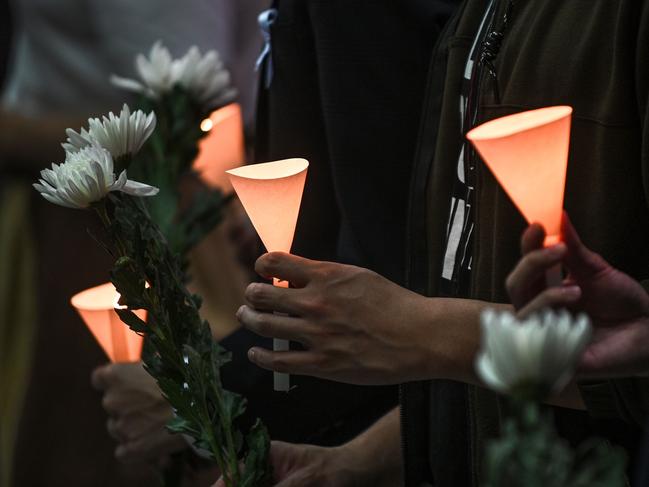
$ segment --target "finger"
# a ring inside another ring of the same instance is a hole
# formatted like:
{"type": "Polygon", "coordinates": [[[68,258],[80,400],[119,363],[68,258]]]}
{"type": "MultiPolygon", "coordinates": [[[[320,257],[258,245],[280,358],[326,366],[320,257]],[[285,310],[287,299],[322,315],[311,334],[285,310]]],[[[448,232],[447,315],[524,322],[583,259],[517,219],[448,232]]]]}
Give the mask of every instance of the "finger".
{"type": "Polygon", "coordinates": [[[131,390],[127,390],[109,389],[104,395],[102,399],[102,406],[109,415],[118,416],[123,416],[131,414],[144,414],[149,411],[156,411],[160,404],[159,400],[143,393],[131,390]]]}
{"type": "Polygon", "coordinates": [[[566,287],[554,287],[546,290],[537,296],[525,306],[518,311],[517,318],[524,319],[534,313],[546,308],[569,308],[578,302],[581,297],[581,289],[577,286],[570,286],[566,287]]]}
{"type": "Polygon", "coordinates": [[[128,442],[118,445],[115,451],[115,457],[120,461],[124,463],[137,463],[159,458],[161,456],[186,448],[187,444],[180,436],[171,434],[165,430],[161,430],[154,433],[140,437],[128,442]]]}
{"type": "Polygon", "coordinates": [[[532,223],[524,232],[521,238],[521,252],[523,256],[533,251],[542,248],[545,237],[545,231],[542,225],[538,223],[532,223]]]}
{"type": "MultiPolygon", "coordinates": [[[[285,478],[276,484],[275,487],[312,487],[316,485],[322,485],[320,484],[314,483],[313,474],[307,470],[299,470],[290,474],[285,478]]],[[[320,482],[317,479],[316,482],[320,482]]]]}
{"type": "MultiPolygon", "coordinates": [[[[148,430],[139,426],[132,418],[119,416],[118,417],[110,418],[108,421],[110,425],[110,430],[117,436],[113,436],[119,439],[121,443],[126,443],[134,440],[144,435],[148,430]]],[[[158,427],[158,429],[163,429],[163,427],[158,427]]],[[[150,425],[148,429],[152,429],[150,425]]]]}
{"type": "Polygon", "coordinates": [[[311,342],[309,328],[302,319],[293,317],[258,311],[244,305],[239,308],[236,316],[242,325],[261,336],[272,338],[276,338],[296,341],[308,347],[311,342]]]}
{"type": "Polygon", "coordinates": [[[507,278],[505,284],[507,291],[515,307],[519,307],[525,304],[531,293],[539,292],[539,282],[543,281],[546,271],[555,265],[561,262],[566,253],[566,246],[562,243],[549,247],[531,251],[520,260],[514,269],[507,278]]]}
{"type": "Polygon", "coordinates": [[[117,416],[127,414],[139,409],[139,406],[134,404],[131,397],[125,394],[121,394],[117,391],[109,390],[102,398],[101,405],[108,415],[113,416],[117,416]]]}
{"type": "Polygon", "coordinates": [[[284,351],[276,352],[257,347],[252,347],[248,353],[248,357],[251,362],[262,368],[276,372],[293,374],[317,376],[318,366],[320,362],[317,355],[313,352],[307,351],[284,351]]]}
{"type": "Polygon", "coordinates": [[[261,276],[265,278],[276,278],[290,282],[294,287],[304,287],[310,281],[312,273],[310,271],[315,261],[282,252],[272,252],[263,255],[256,260],[255,267],[255,271],[261,276]]]}
{"type": "Polygon", "coordinates": [[[579,280],[586,279],[608,268],[606,261],[598,254],[590,250],[584,245],[566,213],[564,212],[562,223],[562,231],[564,240],[568,250],[566,254],[565,263],[572,274],[579,280]]]}
{"type": "Polygon", "coordinates": [[[123,436],[131,439],[139,437],[145,434],[159,430],[165,430],[165,426],[168,421],[172,417],[172,413],[167,414],[167,408],[161,406],[153,410],[149,410],[139,411],[133,414],[127,414],[119,417],[117,423],[117,427],[119,431],[123,436]]]}
{"type": "Polygon", "coordinates": [[[268,310],[291,314],[302,314],[304,306],[300,306],[300,289],[288,289],[261,283],[252,283],[246,288],[245,297],[252,307],[258,310],[268,310]]]}
{"type": "Polygon", "coordinates": [[[101,405],[108,415],[115,416],[122,416],[133,413],[142,413],[156,407],[158,403],[153,398],[132,392],[115,389],[109,389],[102,398],[101,405]]]}
{"type": "Polygon", "coordinates": [[[226,485],[223,479],[223,477],[222,477],[211,487],[226,487],[226,485]]]}
{"type": "Polygon", "coordinates": [[[646,376],[649,369],[649,363],[646,352],[646,345],[648,336],[646,324],[639,321],[634,323],[620,324],[616,326],[595,326],[593,339],[582,355],[578,368],[579,377],[592,378],[604,378],[627,377],[638,375],[646,376]]]}
{"type": "Polygon", "coordinates": [[[98,390],[105,390],[114,380],[113,364],[106,364],[108,365],[101,366],[94,369],[91,375],[91,383],[94,388],[98,390]]]}
{"type": "Polygon", "coordinates": [[[117,419],[113,418],[109,418],[106,423],[106,428],[109,435],[115,440],[121,443],[127,440],[122,434],[117,424],[117,419]]]}
{"type": "Polygon", "coordinates": [[[608,351],[599,349],[597,346],[593,349],[589,347],[584,353],[581,358],[577,369],[578,377],[582,379],[603,379],[626,378],[638,375],[642,376],[646,376],[647,364],[646,358],[642,357],[634,357],[628,358],[622,355],[611,355],[608,351]]]}
{"type": "Polygon", "coordinates": [[[280,441],[272,441],[269,456],[269,462],[272,468],[273,476],[274,480],[277,482],[288,477],[293,469],[303,461],[301,459],[304,449],[302,445],[288,443],[280,441]]]}

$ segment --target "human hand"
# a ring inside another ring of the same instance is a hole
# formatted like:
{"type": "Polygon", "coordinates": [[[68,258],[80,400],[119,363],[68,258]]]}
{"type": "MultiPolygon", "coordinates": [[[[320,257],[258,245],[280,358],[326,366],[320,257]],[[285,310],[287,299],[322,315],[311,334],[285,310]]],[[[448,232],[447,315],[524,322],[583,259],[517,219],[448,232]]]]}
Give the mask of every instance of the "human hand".
{"type": "Polygon", "coordinates": [[[523,258],[509,276],[506,285],[510,297],[520,316],[526,316],[545,307],[567,308],[573,311],[582,311],[590,316],[594,329],[594,339],[585,351],[578,371],[585,376],[624,376],[649,372],[649,296],[643,287],[631,277],[612,267],[602,257],[588,249],[581,241],[565,213],[562,225],[564,242],[548,248],[543,248],[544,230],[539,224],[533,224],[524,233],[522,239],[523,258]],[[545,289],[544,278],[546,270],[561,262],[567,268],[568,274],[561,287],[545,289]]]}
{"type": "Polygon", "coordinates": [[[261,256],[256,263],[256,271],[263,277],[273,277],[288,281],[295,287],[289,289],[258,283],[250,284],[246,291],[247,306],[241,306],[236,315],[243,325],[262,336],[293,340],[305,346],[305,351],[274,352],[256,347],[249,351],[250,360],[261,367],[284,373],[302,374],[355,384],[391,384],[427,377],[429,330],[424,318],[428,313],[421,309],[427,299],[400,287],[375,273],[358,267],[333,263],[313,261],[285,253],[275,252],[261,256]],[[280,316],[272,312],[286,313],[290,316],[280,316]]]}
{"type": "MultiPolygon", "coordinates": [[[[277,487],[353,487],[361,485],[368,485],[367,479],[353,461],[354,455],[346,446],[331,448],[308,445],[299,445],[275,441],[271,445],[269,460],[273,470],[273,484],[277,487]]],[[[213,487],[225,487],[224,479],[219,479],[213,487]]]]}
{"type": "Polygon", "coordinates": [[[109,416],[107,423],[108,433],[119,443],[114,453],[117,459],[127,463],[154,461],[188,446],[182,437],[170,434],[164,426],[173,417],[173,411],[162,395],[154,380],[144,369],[141,363],[119,363],[105,365],[94,370],[92,376],[92,385],[103,393],[102,405],[109,416]]]}

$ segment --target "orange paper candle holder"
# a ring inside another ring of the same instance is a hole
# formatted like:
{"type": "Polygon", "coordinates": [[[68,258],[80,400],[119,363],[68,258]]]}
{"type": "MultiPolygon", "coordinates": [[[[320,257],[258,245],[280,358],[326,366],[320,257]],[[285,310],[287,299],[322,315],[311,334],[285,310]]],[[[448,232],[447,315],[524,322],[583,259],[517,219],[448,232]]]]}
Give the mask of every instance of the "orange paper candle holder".
{"type": "MultiPolygon", "coordinates": [[[[233,187],[257,232],[268,251],[277,251],[290,252],[295,230],[309,162],[304,159],[296,158],[244,166],[227,171],[233,187]]],[[[288,374],[274,373],[274,388],[278,391],[288,391],[290,386],[288,374]]],[[[272,348],[276,351],[289,350],[288,340],[274,339],[272,348]]],[[[288,288],[288,282],[275,279],[273,284],[288,288]]]]}
{"type": "MultiPolygon", "coordinates": [[[[140,360],[143,342],[143,337],[129,329],[127,325],[122,322],[115,310],[121,307],[118,303],[120,297],[112,283],[107,283],[102,285],[88,289],[77,294],[71,298],[71,303],[99,344],[112,362],[136,362],[140,360]]],[[[146,310],[135,310],[135,314],[142,320],[146,321],[146,310]]]]}
{"type": "MultiPolygon", "coordinates": [[[[554,106],[524,112],[499,118],[485,123],[468,132],[467,136],[502,187],[529,223],[537,222],[543,225],[547,236],[545,242],[546,247],[561,241],[561,223],[569,148],[572,108],[568,106],[554,106]]],[[[560,269],[554,269],[547,278],[554,285],[561,282],[560,269]]]]}
{"type": "Polygon", "coordinates": [[[208,133],[199,143],[199,152],[194,162],[193,167],[207,185],[213,188],[219,188],[229,193],[232,189],[229,178],[225,175],[225,171],[242,165],[245,161],[245,149],[242,113],[240,105],[236,103],[232,103],[213,112],[201,122],[201,130],[208,133]]]}

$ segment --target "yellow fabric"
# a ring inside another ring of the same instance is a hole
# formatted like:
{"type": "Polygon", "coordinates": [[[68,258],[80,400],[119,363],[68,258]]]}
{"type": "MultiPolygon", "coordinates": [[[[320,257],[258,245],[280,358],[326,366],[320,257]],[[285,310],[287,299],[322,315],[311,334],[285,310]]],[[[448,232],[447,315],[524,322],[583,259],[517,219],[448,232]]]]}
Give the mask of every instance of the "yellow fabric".
{"type": "Polygon", "coordinates": [[[9,487],[11,480],[11,469],[13,462],[13,449],[23,402],[27,386],[33,348],[33,339],[36,327],[37,311],[35,280],[35,257],[34,246],[30,230],[29,199],[31,188],[22,184],[6,184],[0,193],[0,487],[9,487]]]}

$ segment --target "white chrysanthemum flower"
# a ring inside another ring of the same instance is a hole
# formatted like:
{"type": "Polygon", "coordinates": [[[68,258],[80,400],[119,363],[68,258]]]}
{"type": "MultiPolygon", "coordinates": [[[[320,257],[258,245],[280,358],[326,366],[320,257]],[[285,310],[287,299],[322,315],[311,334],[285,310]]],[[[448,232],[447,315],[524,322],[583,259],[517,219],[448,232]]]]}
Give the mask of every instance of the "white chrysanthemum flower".
{"type": "Polygon", "coordinates": [[[128,105],[124,104],[119,116],[115,116],[111,111],[108,116],[103,116],[101,120],[97,118],[89,118],[88,123],[88,129],[82,128],[79,133],[71,129],[65,130],[69,138],[62,145],[66,152],[74,152],[90,145],[94,141],[109,151],[114,158],[129,154],[134,154],[138,152],[144,143],[154,131],[156,126],[156,117],[154,111],[147,115],[139,109],[132,114],[128,105]]]}
{"type": "Polygon", "coordinates": [[[516,394],[516,391],[536,391],[541,394],[555,392],[564,387],[574,372],[575,365],[591,336],[591,326],[588,317],[582,314],[574,319],[566,310],[558,313],[546,310],[523,321],[518,321],[511,312],[497,312],[488,308],[481,315],[482,337],[482,348],[476,360],[476,369],[479,376],[489,387],[499,392],[516,394]]]}
{"type": "Polygon", "coordinates": [[[126,171],[122,171],[119,177],[115,177],[113,159],[109,151],[95,143],[72,153],[67,153],[65,162],[60,165],[52,164],[52,168],[41,171],[41,180],[32,186],[49,202],[65,207],[79,209],[87,208],[90,204],[102,200],[110,191],[119,191],[138,196],[152,196],[158,193],[158,188],[127,179],[126,171]]]}
{"type": "Polygon", "coordinates": [[[236,94],[235,90],[230,86],[230,74],[225,68],[216,50],[210,50],[203,57],[197,47],[193,46],[182,58],[173,62],[172,69],[179,85],[183,87],[198,101],[205,106],[213,106],[222,105],[232,100],[236,94]]]}
{"type": "Polygon", "coordinates": [[[129,91],[144,94],[150,98],[157,99],[168,93],[177,85],[182,86],[200,103],[204,106],[211,107],[224,104],[232,100],[237,93],[231,86],[230,74],[225,68],[217,51],[212,50],[203,55],[196,46],[191,47],[183,57],[178,59],[172,59],[170,52],[159,40],[153,45],[148,58],[141,54],[136,57],[135,66],[140,80],[136,80],[112,75],[111,82],[116,86],[129,91]]]}
{"type": "Polygon", "coordinates": [[[161,41],[156,41],[151,49],[148,58],[142,54],[137,55],[135,61],[135,69],[142,81],[125,78],[115,75],[111,75],[111,82],[118,87],[130,91],[144,94],[152,98],[156,99],[169,92],[177,81],[174,77],[174,73],[172,69],[173,59],[168,49],[162,45],[161,41]]]}

